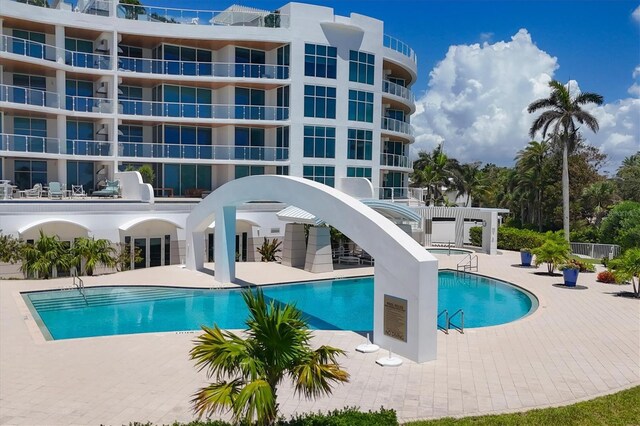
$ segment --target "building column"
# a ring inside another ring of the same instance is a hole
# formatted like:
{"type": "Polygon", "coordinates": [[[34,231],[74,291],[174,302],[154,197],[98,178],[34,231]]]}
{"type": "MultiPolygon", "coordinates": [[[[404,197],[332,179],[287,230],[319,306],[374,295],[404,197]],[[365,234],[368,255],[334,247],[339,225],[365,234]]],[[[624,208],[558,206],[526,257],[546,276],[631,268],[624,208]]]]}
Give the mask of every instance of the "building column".
{"type": "Polygon", "coordinates": [[[454,237],[455,243],[455,247],[463,247],[464,243],[464,217],[460,216],[462,217],[456,217],[455,220],[455,232],[454,237]]]}
{"type": "Polygon", "coordinates": [[[330,231],[329,227],[319,227],[313,226],[309,228],[309,233],[304,270],[315,273],[328,272],[333,272],[333,264],[330,239],[330,231]]]}
{"type": "MultiPolygon", "coordinates": [[[[232,283],[235,279],[235,256],[236,216],[236,206],[221,206],[216,209],[215,216],[214,262],[215,261],[214,273],[215,280],[221,283],[232,283]]],[[[204,258],[204,248],[203,246],[201,255],[194,251],[195,255],[202,259],[204,258]]]]}
{"type": "Polygon", "coordinates": [[[425,218],[424,221],[424,246],[429,247],[431,247],[432,243],[432,236],[433,222],[431,218],[425,218]]]}
{"type": "Polygon", "coordinates": [[[482,244],[482,251],[488,254],[493,255],[497,254],[497,236],[498,220],[498,216],[497,212],[493,211],[486,215],[483,219],[482,244]]]}
{"type": "Polygon", "coordinates": [[[305,268],[306,249],[306,245],[304,233],[304,224],[288,223],[285,226],[285,231],[282,249],[282,259],[281,264],[287,266],[299,268],[305,268]]]}
{"type": "Polygon", "coordinates": [[[65,55],[65,44],[66,46],[65,38],[66,38],[65,34],[65,30],[64,26],[56,25],[55,28],[55,44],[56,48],[55,55],[56,62],[64,64],[66,60],[65,55]]]}

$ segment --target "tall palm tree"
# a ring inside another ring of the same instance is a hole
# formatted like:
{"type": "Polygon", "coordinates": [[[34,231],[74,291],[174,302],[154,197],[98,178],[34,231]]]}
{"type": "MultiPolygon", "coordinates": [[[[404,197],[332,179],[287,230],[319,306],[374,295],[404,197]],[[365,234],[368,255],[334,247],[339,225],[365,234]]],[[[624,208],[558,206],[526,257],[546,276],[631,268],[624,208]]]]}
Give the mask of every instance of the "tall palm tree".
{"type": "Polygon", "coordinates": [[[62,243],[57,235],[45,235],[41,229],[39,235],[40,238],[33,244],[26,244],[23,249],[21,271],[26,275],[35,275],[39,278],[48,279],[52,275],[54,270],[68,270],[72,265],[72,257],[68,250],[62,243]]]}
{"type": "Polygon", "coordinates": [[[76,240],[72,250],[75,265],[81,266],[84,260],[84,269],[88,276],[92,276],[96,267],[101,264],[107,267],[113,267],[117,264],[116,251],[111,245],[111,241],[104,239],[99,239],[82,237],[76,240]]]}
{"type": "Polygon", "coordinates": [[[430,199],[430,204],[442,203],[444,199],[444,192],[443,188],[447,188],[450,185],[449,178],[453,177],[453,171],[459,167],[457,160],[451,159],[442,151],[442,147],[438,146],[430,153],[422,150],[419,154],[419,158],[414,163],[414,172],[411,176],[415,186],[426,188],[430,199]]]}
{"type": "Polygon", "coordinates": [[[590,211],[595,217],[594,225],[598,227],[609,209],[613,204],[616,199],[616,184],[612,181],[604,180],[592,184],[584,189],[582,193],[582,202],[590,211]]]}
{"type": "Polygon", "coordinates": [[[518,172],[527,176],[527,181],[533,184],[533,189],[535,192],[534,209],[536,212],[536,220],[538,224],[538,230],[542,232],[542,203],[546,178],[544,171],[546,160],[549,154],[549,143],[545,141],[539,142],[535,141],[531,141],[524,149],[519,151],[515,157],[516,163],[515,167],[518,172]]]}
{"type": "Polygon", "coordinates": [[[599,130],[599,123],[595,117],[582,109],[583,105],[591,103],[598,105],[603,104],[603,97],[595,93],[583,92],[572,98],[570,91],[569,84],[566,86],[556,80],[552,80],[549,85],[552,90],[549,97],[536,100],[528,106],[528,112],[532,113],[541,110],[545,110],[534,121],[530,129],[530,137],[533,138],[538,131],[542,130],[542,135],[545,139],[551,126],[553,139],[562,145],[563,159],[562,182],[563,206],[563,224],[565,239],[569,241],[570,232],[569,215],[569,185],[568,164],[569,146],[574,143],[578,129],[575,123],[584,124],[595,133],[599,130]]]}
{"type": "Polygon", "coordinates": [[[205,369],[209,378],[214,377],[217,381],[198,391],[193,397],[194,411],[200,416],[221,412],[231,411],[234,421],[243,424],[272,425],[278,417],[277,387],[287,375],[293,380],[295,392],[309,398],[330,394],[334,383],[347,382],[350,375],[337,364],[337,356],[345,354],[342,350],[328,346],[321,346],[313,351],[310,347],[311,334],[300,310],[292,305],[281,305],[272,300],[268,305],[261,291],[245,290],[242,295],[249,310],[249,317],[247,321],[246,340],[228,331],[223,331],[216,325],[212,328],[202,326],[204,333],[196,339],[196,344],[190,353],[200,370],[205,369]]]}
{"type": "Polygon", "coordinates": [[[467,195],[466,206],[469,207],[472,202],[472,196],[476,195],[478,196],[486,194],[489,190],[489,186],[480,167],[480,163],[468,163],[466,164],[458,165],[453,172],[454,184],[457,190],[457,197],[467,195]]]}

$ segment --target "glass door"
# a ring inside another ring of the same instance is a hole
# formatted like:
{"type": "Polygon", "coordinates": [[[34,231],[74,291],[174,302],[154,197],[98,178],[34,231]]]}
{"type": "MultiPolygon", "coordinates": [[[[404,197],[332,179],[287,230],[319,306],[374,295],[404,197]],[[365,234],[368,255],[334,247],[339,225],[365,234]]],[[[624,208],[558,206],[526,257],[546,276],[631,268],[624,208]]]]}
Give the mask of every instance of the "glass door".
{"type": "Polygon", "coordinates": [[[151,267],[158,266],[162,266],[162,238],[149,238],[149,266],[151,267]]]}
{"type": "Polygon", "coordinates": [[[134,241],[134,250],[139,251],[140,257],[140,261],[134,263],[134,269],[140,269],[146,267],[147,257],[147,238],[135,238],[134,241]]]}

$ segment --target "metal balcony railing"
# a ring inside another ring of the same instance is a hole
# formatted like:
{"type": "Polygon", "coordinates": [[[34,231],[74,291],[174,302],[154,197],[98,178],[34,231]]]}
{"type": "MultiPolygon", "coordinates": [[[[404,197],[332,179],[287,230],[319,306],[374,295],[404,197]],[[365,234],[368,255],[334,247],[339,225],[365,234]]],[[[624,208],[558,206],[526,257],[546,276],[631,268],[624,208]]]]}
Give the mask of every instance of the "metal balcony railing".
{"type": "Polygon", "coordinates": [[[221,119],[266,120],[287,120],[289,117],[289,107],[266,106],[206,104],[144,101],[140,100],[120,100],[120,113],[129,115],[144,116],[221,119]]]}
{"type": "Polygon", "coordinates": [[[64,58],[64,63],[71,66],[83,68],[98,69],[111,69],[111,59],[109,55],[104,55],[92,53],[78,52],[60,48],[56,46],[5,35],[0,36],[0,51],[33,58],[55,62],[59,59],[64,58]]]}
{"type": "Polygon", "coordinates": [[[378,189],[379,199],[390,200],[392,201],[397,200],[408,200],[408,187],[380,187],[378,189]]]}
{"type": "Polygon", "coordinates": [[[52,138],[26,135],[4,134],[0,134],[0,151],[51,154],[56,154],[80,156],[112,156],[111,143],[107,141],[81,140],[67,140],[66,143],[61,144],[59,138],[52,138]]]}
{"type": "Polygon", "coordinates": [[[388,93],[392,95],[398,96],[410,101],[410,102],[415,103],[415,97],[412,91],[405,87],[387,80],[383,80],[383,92],[388,93]]]}
{"type": "Polygon", "coordinates": [[[401,133],[412,136],[413,135],[413,131],[410,123],[386,117],[383,117],[381,125],[383,129],[395,132],[401,133]]]}
{"type": "Polygon", "coordinates": [[[411,59],[415,63],[417,64],[417,56],[412,48],[411,48],[405,43],[394,37],[385,34],[383,37],[383,43],[384,47],[386,47],[398,52],[411,59]]]}
{"type": "Polygon", "coordinates": [[[216,77],[229,77],[279,79],[289,79],[289,66],[282,65],[262,64],[232,63],[218,63],[206,62],[166,60],[142,58],[126,57],[118,57],[118,67],[120,71],[130,71],[138,73],[144,73],[170,75],[201,76],[216,77]]]}
{"type": "Polygon", "coordinates": [[[394,154],[382,153],[380,160],[380,165],[383,166],[393,167],[408,168],[412,168],[412,163],[408,156],[394,154]]]}
{"type": "Polygon", "coordinates": [[[119,142],[119,156],[123,157],[144,158],[165,158],[188,159],[223,160],[269,161],[288,161],[289,154],[288,148],[272,147],[246,147],[231,145],[196,145],[180,144],[158,143],[141,143],[119,142]]]}

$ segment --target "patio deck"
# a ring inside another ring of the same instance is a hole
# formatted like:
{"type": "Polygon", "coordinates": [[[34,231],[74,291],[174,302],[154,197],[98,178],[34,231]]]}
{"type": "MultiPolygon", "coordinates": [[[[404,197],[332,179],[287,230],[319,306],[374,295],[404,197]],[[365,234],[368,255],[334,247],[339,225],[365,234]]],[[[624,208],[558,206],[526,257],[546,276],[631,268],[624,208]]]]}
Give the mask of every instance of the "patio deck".
{"type": "MultiPolygon", "coordinates": [[[[533,274],[542,270],[519,268],[519,253],[506,252],[498,256],[479,255],[479,273],[510,281],[531,291],[539,298],[540,306],[534,314],[510,324],[438,335],[438,360],[421,364],[408,361],[398,368],[382,368],[373,363],[381,354],[361,354],[353,350],[364,338],[349,331],[316,331],[314,343],[335,345],[348,351],[341,363],[351,375],[351,383],[336,387],[331,397],[309,401],[295,397],[287,384],[279,389],[280,406],[285,415],[357,405],[362,409],[394,408],[402,420],[508,412],[571,403],[624,389],[640,384],[640,301],[614,296],[622,287],[595,282],[595,274],[581,274],[579,283],[588,289],[574,290],[552,286],[563,279],[533,274]]],[[[196,371],[188,356],[195,334],[190,332],[116,336],[44,342],[17,292],[69,286],[69,278],[49,281],[2,281],[0,287],[0,424],[48,424],[127,424],[132,421],[164,423],[193,420],[189,399],[205,382],[205,375],[196,371]]],[[[213,279],[209,274],[169,266],[83,279],[86,286],[113,284],[157,284],[210,287],[213,279]]],[[[372,273],[373,267],[336,270],[333,274],[311,274],[276,264],[240,263],[237,276],[243,281],[259,284],[320,278],[372,273]]],[[[462,256],[438,256],[441,268],[454,268],[462,256]]]]}

